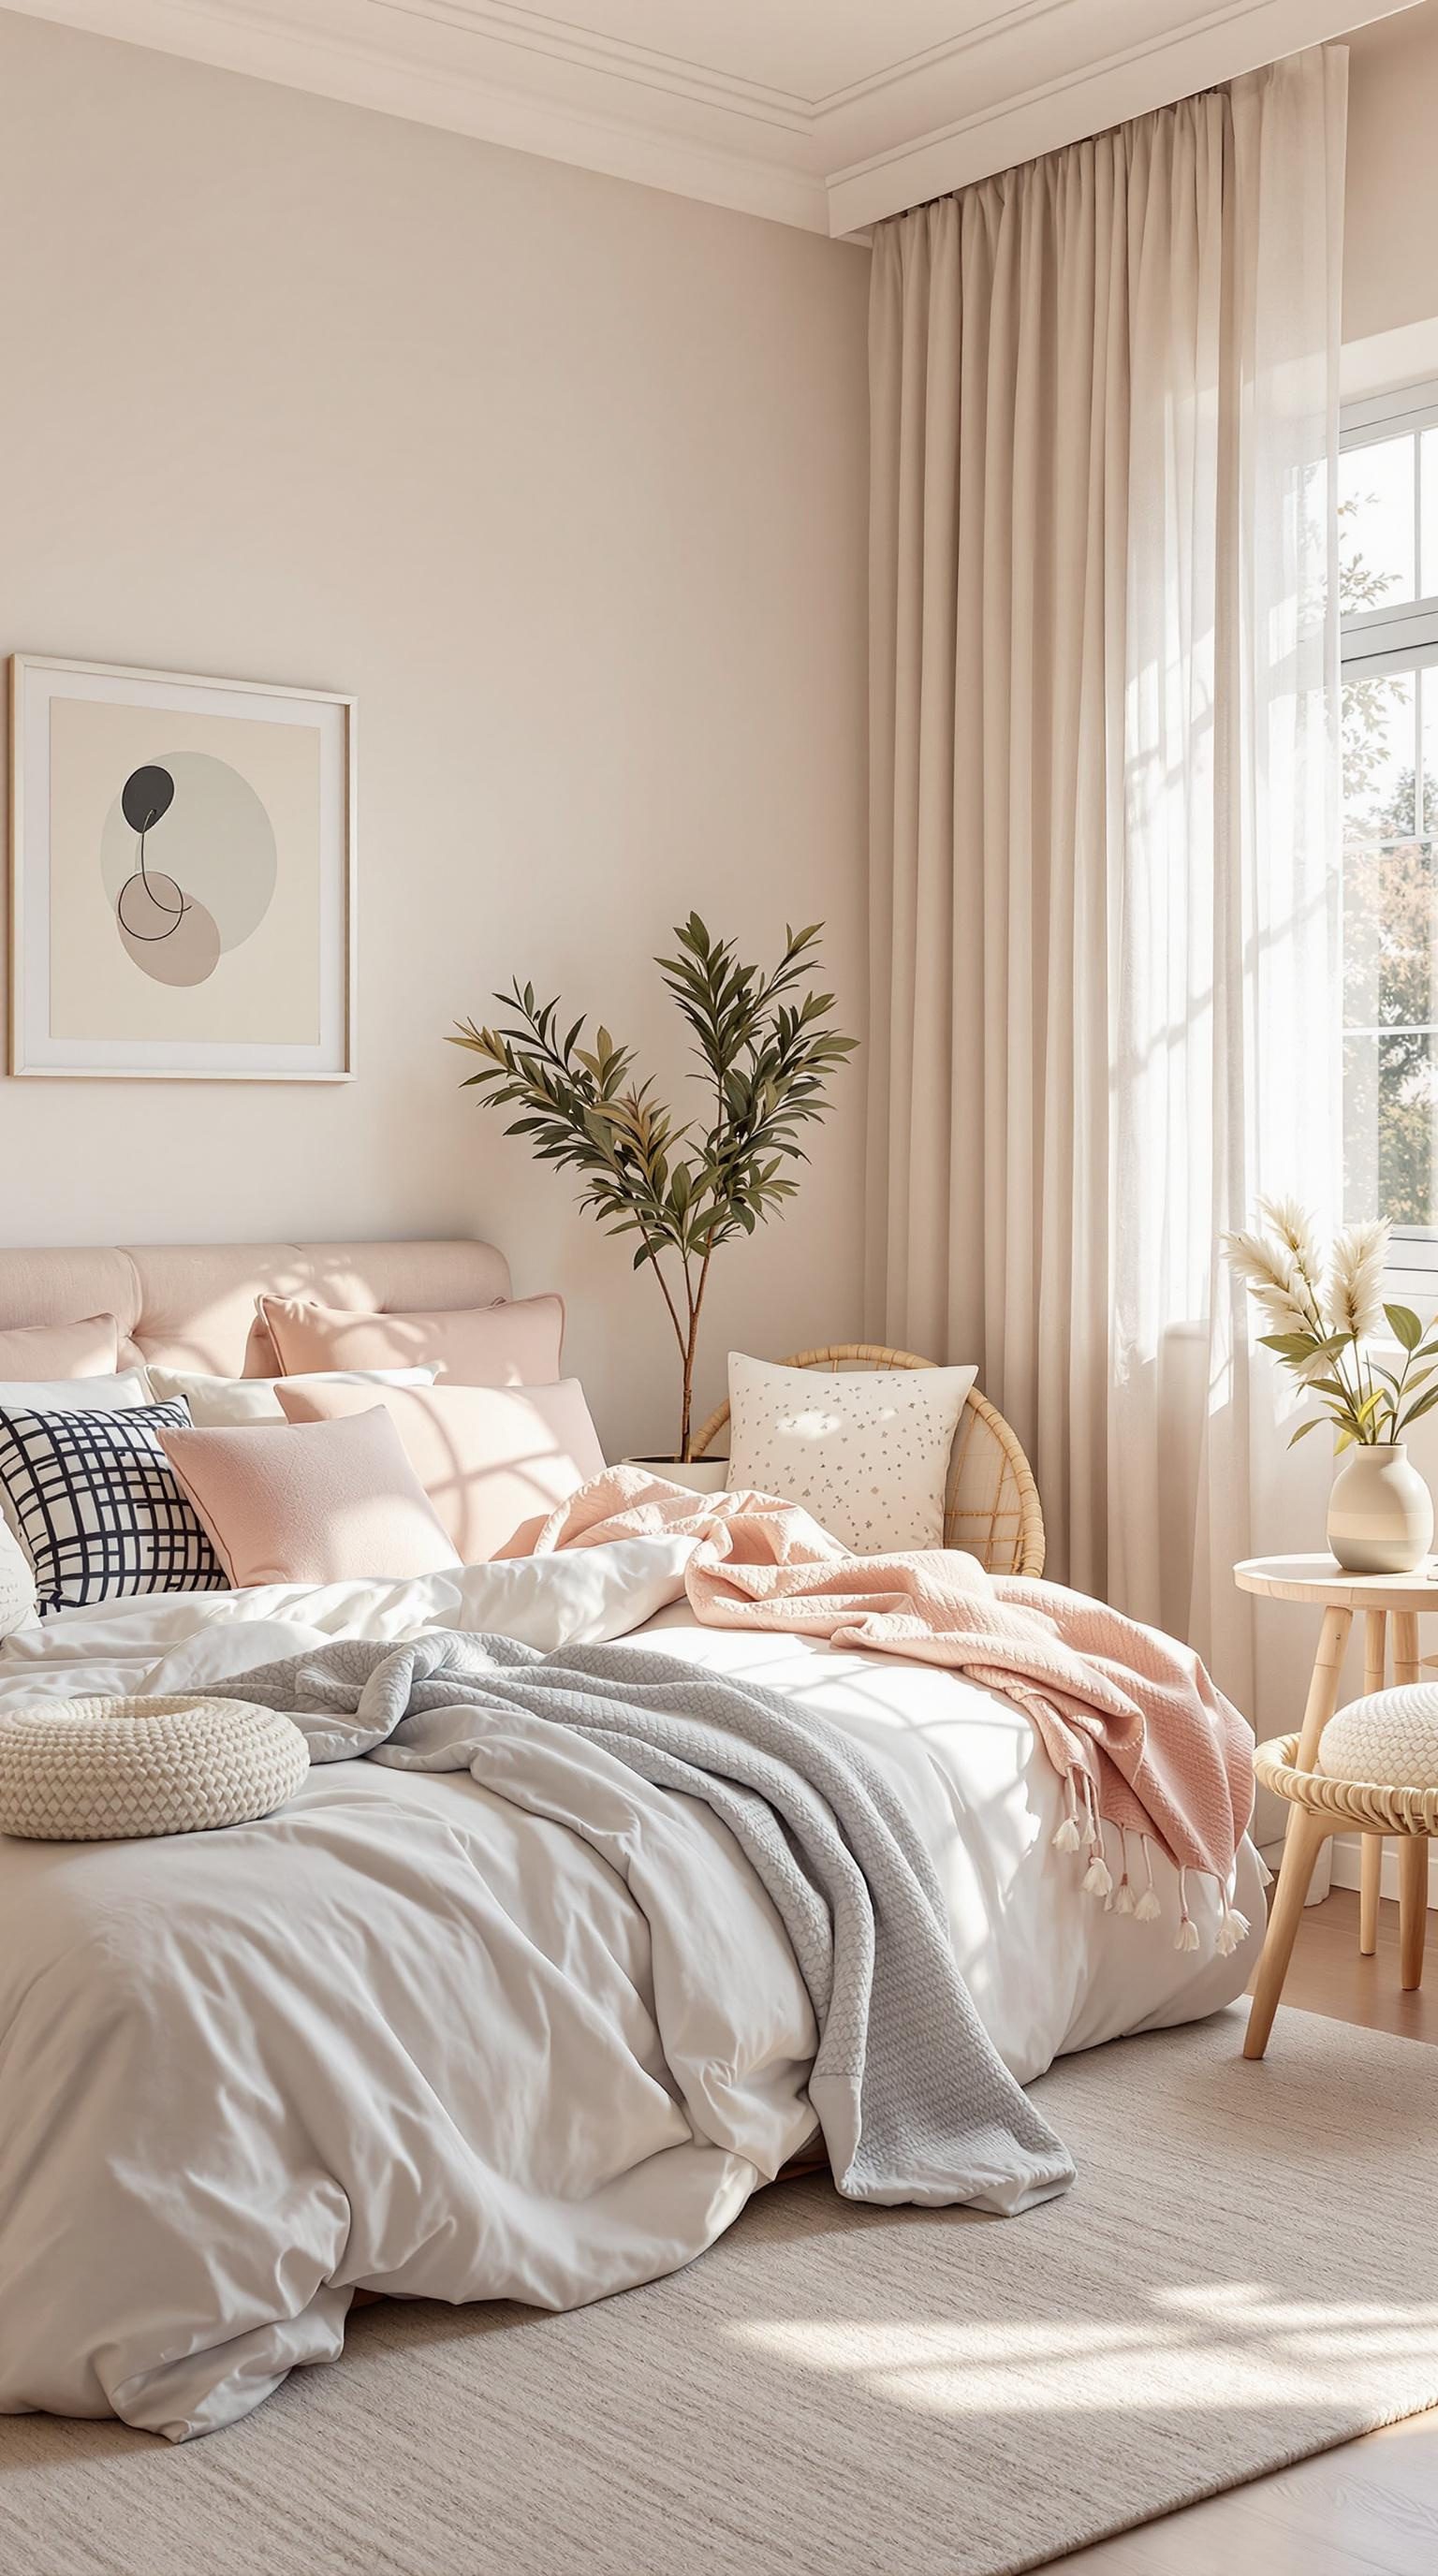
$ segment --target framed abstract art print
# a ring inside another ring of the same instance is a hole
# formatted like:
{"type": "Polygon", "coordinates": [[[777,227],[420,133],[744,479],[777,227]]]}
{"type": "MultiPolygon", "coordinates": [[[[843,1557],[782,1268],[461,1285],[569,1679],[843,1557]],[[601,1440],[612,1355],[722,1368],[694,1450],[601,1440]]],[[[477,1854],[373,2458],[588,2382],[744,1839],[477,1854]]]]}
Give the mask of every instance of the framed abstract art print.
{"type": "Polygon", "coordinates": [[[354,1073],[354,700],[321,693],[20,655],[12,657],[11,1002],[10,1069],[16,1075],[336,1081],[354,1073]]]}

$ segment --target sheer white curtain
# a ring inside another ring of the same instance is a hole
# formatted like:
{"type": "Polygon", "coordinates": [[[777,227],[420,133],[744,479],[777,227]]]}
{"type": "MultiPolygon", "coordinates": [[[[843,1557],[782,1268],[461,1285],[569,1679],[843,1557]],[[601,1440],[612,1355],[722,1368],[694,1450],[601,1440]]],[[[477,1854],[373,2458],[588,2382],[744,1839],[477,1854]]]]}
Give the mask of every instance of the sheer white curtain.
{"type": "Polygon", "coordinates": [[[1251,1707],[1251,1632],[1228,1571],[1237,1554],[1287,1541],[1275,1383],[1215,1255],[1219,1230],[1245,1222],[1257,1191],[1295,1191],[1328,1213],[1338,1162],[1337,611],[1330,583],[1346,56],[1317,49],[900,217],[876,231],[871,315],[872,938],[868,1324],[887,1339],[980,1365],[982,1383],[1031,1446],[1051,1532],[1050,1572],[1193,1638],[1251,1707]]]}

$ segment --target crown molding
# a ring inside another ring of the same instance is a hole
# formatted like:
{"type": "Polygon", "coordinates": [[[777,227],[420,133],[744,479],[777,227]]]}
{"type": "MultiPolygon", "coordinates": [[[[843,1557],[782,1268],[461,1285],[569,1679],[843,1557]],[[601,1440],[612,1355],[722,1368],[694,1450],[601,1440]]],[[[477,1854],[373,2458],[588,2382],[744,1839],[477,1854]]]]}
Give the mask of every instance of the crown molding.
{"type": "Polygon", "coordinates": [[[498,39],[554,60],[609,72],[639,84],[665,88],[674,95],[807,133],[813,125],[890,88],[945,65],[1009,32],[1083,5],[1083,0],[1006,0],[975,26],[963,29],[935,44],[889,62],[845,85],[815,92],[780,89],[603,31],[588,29],[516,0],[373,0],[375,5],[414,19],[424,19],[498,39]]]}
{"type": "Polygon", "coordinates": [[[661,90],[705,108],[725,108],[736,116],[752,116],[759,123],[785,127],[793,134],[808,134],[815,103],[791,90],[772,90],[763,82],[664,52],[599,28],[588,28],[522,5],[520,0],[370,0],[401,18],[415,18],[476,36],[588,72],[605,72],[642,90],[661,90]]]}
{"type": "Polygon", "coordinates": [[[1284,0],[1226,0],[1187,23],[1120,50],[1052,82],[1044,83],[827,175],[831,230],[846,233],[1150,111],[1414,5],[1410,0],[1284,0]]]}
{"type": "Polygon", "coordinates": [[[293,9],[283,19],[247,0],[5,0],[16,12],[433,126],[618,178],[821,233],[830,231],[823,176],[635,119],[603,113],[426,62],[402,51],[301,22],[293,9]]]}
{"type": "Polygon", "coordinates": [[[847,107],[863,103],[896,86],[926,78],[1013,34],[1032,30],[1043,20],[1056,20],[1084,5],[1084,0],[1008,0],[1008,5],[997,7],[977,24],[911,56],[902,59],[809,102],[816,119],[831,118],[847,107]]]}
{"type": "MultiPolygon", "coordinates": [[[[1415,5],[1417,0],[1121,0],[1134,40],[1096,58],[1083,39],[1096,0],[1008,0],[940,42],[882,65],[845,85],[807,95],[562,18],[518,0],[3,0],[12,10],[38,17],[820,233],[855,238],[876,221],[1299,49],[1415,5]],[[1048,80],[1031,79],[1046,55],[1058,67],[1048,80]]],[[[1106,0],[1102,22],[1114,32],[1115,0],[1106,0]]]]}
{"type": "Polygon", "coordinates": [[[785,91],[596,29],[588,29],[514,0],[373,0],[399,17],[423,20],[510,45],[549,60],[617,76],[640,86],[660,89],[703,106],[714,106],[807,133],[815,103],[801,94],[785,91]]]}

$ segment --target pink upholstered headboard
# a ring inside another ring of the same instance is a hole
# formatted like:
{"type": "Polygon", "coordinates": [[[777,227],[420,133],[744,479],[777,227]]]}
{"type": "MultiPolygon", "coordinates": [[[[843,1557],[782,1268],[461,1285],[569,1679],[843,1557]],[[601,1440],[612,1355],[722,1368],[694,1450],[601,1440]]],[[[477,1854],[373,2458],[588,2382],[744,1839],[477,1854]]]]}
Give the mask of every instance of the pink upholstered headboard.
{"type": "Polygon", "coordinates": [[[112,1312],[119,1320],[122,1365],[142,1360],[214,1374],[263,1376],[278,1373],[278,1361],[267,1331],[255,1320],[258,1294],[311,1297],[321,1304],[364,1311],[459,1308],[495,1304],[510,1296],[509,1265],[493,1246],[465,1239],[316,1244],[182,1245],[0,1250],[0,1328],[75,1321],[112,1312]]]}

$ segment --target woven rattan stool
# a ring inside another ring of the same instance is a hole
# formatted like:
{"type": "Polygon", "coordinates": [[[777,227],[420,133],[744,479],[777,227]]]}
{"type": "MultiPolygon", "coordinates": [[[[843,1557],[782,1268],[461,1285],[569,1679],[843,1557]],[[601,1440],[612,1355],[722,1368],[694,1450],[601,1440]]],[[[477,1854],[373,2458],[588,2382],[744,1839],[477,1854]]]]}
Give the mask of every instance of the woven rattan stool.
{"type": "MultiPolygon", "coordinates": [[[[1389,1624],[1393,1635],[1393,1680],[1402,1686],[1420,1680],[1419,1618],[1438,1609],[1438,1582],[1430,1565],[1406,1575],[1368,1575],[1346,1571],[1326,1554],[1246,1560],[1233,1567],[1237,1587],[1255,1595],[1322,1610],[1322,1624],[1301,1730],[1290,1762],[1277,1761],[1277,1772],[1315,1773],[1320,1739],[1336,1708],[1344,1658],[1355,1614],[1364,1613],[1364,1695],[1385,1688],[1389,1624]]],[[[1420,1983],[1426,1902],[1426,1845],[1421,1830],[1386,1825],[1378,1811],[1337,1814],[1320,1801],[1317,1807],[1265,1774],[1261,1763],[1288,1739],[1260,1748],[1260,1778],[1293,1806],[1245,2043],[1246,2056],[1263,2056],[1317,1854],[1326,1835],[1357,1828],[1363,1837],[1359,1949],[1367,1956],[1375,1949],[1384,1835],[1391,1830],[1398,1837],[1402,1978],[1405,1989],[1420,1983]]],[[[1362,1783],[1324,1781],[1323,1789],[1361,1797],[1362,1783]]],[[[1381,1798],[1394,1794],[1380,1788],[1370,1794],[1381,1798]]]]}
{"type": "Polygon", "coordinates": [[[1286,1975],[1310,1877],[1322,1841],[1332,1833],[1352,1830],[1400,1837],[1400,1974],[1403,1989],[1415,1990],[1421,1982],[1425,1939],[1429,1840],[1438,1835],[1438,1788],[1372,1784],[1334,1778],[1300,1767],[1300,1737],[1291,1735],[1259,1745],[1254,1760],[1259,1782],[1292,1805],[1280,1877],[1254,1994],[1243,2054],[1251,2058],[1263,2056],[1286,1975]]]}

